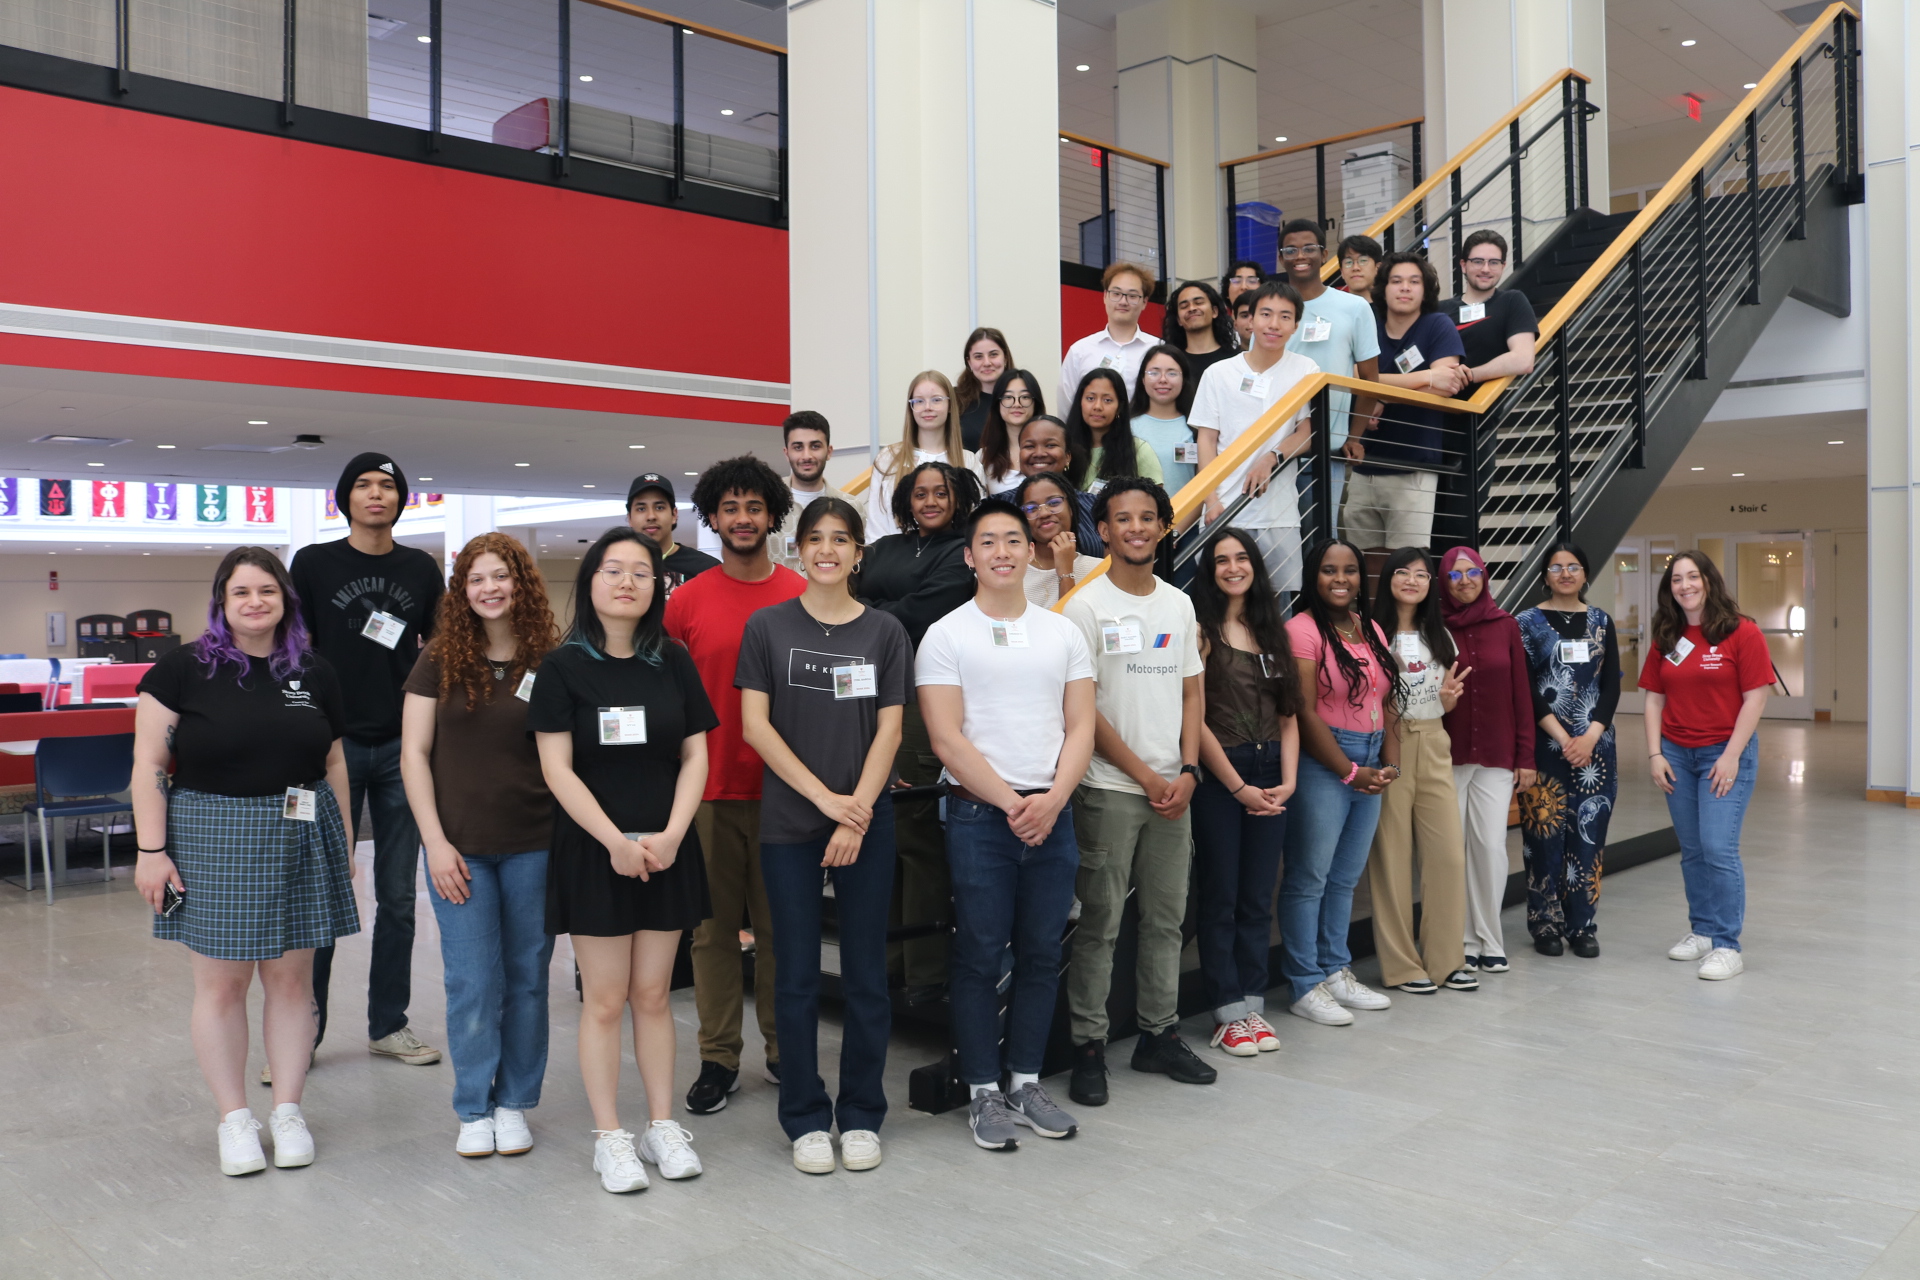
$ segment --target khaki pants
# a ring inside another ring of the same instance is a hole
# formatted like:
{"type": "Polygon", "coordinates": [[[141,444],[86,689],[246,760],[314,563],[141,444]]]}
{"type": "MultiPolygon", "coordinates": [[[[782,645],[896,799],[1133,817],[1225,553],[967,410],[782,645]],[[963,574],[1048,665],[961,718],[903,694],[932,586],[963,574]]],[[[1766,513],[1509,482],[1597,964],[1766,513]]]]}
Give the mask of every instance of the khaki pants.
{"type": "Polygon", "coordinates": [[[1394,549],[1408,546],[1428,548],[1435,514],[1438,474],[1421,471],[1368,474],[1356,471],[1349,477],[1345,502],[1345,525],[1348,539],[1363,550],[1379,547],[1394,549]]]}
{"type": "Polygon", "coordinates": [[[1462,934],[1466,917],[1465,848],[1452,770],[1450,740],[1440,720],[1401,721],[1400,777],[1386,788],[1368,867],[1375,940],[1384,982],[1391,987],[1424,977],[1438,984],[1463,966],[1462,934]],[[1415,857],[1417,852],[1422,913],[1418,949],[1413,925],[1415,857]]]}
{"type": "Polygon", "coordinates": [[[759,839],[760,800],[715,800],[701,803],[694,820],[703,849],[713,914],[695,930],[691,950],[701,1058],[738,1071],[743,1040],[743,975],[739,932],[743,918],[748,919],[755,936],[756,1015],[764,1041],[766,1061],[777,1064],[775,962],[771,913],[761,867],[759,839]]]}
{"type": "Polygon", "coordinates": [[[1136,1015],[1141,1031],[1156,1033],[1176,1024],[1183,922],[1187,903],[1192,852],[1189,813],[1170,821],[1155,813],[1143,795],[1082,786],[1076,789],[1072,816],[1080,855],[1075,894],[1083,905],[1073,941],[1067,985],[1072,1039],[1076,1044],[1106,1039],[1113,953],[1130,884],[1136,892],[1138,917],[1136,977],[1136,1015]]]}

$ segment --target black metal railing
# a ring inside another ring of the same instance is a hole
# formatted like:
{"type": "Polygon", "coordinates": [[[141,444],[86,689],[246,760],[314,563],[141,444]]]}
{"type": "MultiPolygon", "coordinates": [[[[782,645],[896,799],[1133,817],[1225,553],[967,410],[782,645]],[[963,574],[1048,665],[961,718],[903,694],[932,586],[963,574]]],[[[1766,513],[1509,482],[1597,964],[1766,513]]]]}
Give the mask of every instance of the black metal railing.
{"type": "Polygon", "coordinates": [[[1277,228],[1285,221],[1308,216],[1328,231],[1332,244],[1348,233],[1362,232],[1424,177],[1424,120],[1416,118],[1275,149],[1220,163],[1226,194],[1226,260],[1255,260],[1269,273],[1277,270],[1277,228]]]}
{"type": "Polygon", "coordinates": [[[1134,261],[1150,267],[1164,280],[1167,257],[1165,205],[1166,162],[1073,133],[1061,132],[1059,154],[1060,260],[1100,270],[1115,261],[1134,261]]]}

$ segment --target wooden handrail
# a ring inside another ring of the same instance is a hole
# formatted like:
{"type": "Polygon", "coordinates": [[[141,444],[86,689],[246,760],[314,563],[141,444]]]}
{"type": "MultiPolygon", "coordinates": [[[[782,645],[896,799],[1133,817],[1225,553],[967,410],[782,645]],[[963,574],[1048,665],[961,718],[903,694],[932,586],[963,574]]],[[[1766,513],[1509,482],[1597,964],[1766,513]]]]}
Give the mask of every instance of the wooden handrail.
{"type": "Polygon", "coordinates": [[[1132,159],[1162,169],[1170,168],[1169,162],[1155,158],[1065,130],[1059,130],[1058,135],[1061,139],[1132,159]]]}
{"type": "Polygon", "coordinates": [[[1793,68],[1814,44],[1825,38],[1833,22],[1843,13],[1859,18],[1858,10],[1843,0],[1835,0],[1756,83],[1739,104],[1700,146],[1541,320],[1539,342],[1543,343],[1567,324],[1575,310],[1588,299],[1650,229],[1655,221],[1690,188],[1693,178],[1771,94],[1790,76],[1793,68]]]}
{"type": "Polygon", "coordinates": [[[687,31],[727,43],[771,54],[784,56],[787,52],[785,48],[694,21],[684,19],[629,3],[625,0],[586,0],[587,3],[665,25],[678,26],[687,31]]]}
{"type": "Polygon", "coordinates": [[[1417,117],[1392,123],[1331,136],[1304,143],[1267,151],[1219,163],[1218,167],[1222,169],[1310,150],[1322,146],[1332,145],[1424,123],[1424,117],[1417,117]]]}

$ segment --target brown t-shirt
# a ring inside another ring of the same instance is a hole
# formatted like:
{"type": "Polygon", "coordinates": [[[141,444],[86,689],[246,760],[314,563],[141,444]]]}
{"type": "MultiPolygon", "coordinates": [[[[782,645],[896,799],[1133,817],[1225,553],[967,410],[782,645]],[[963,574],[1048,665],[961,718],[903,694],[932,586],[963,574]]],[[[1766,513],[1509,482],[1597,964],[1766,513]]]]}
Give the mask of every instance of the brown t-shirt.
{"type": "Polygon", "coordinates": [[[429,651],[421,654],[403,686],[405,692],[437,699],[436,727],[431,764],[438,815],[447,838],[462,855],[501,855],[548,849],[552,839],[554,804],[541,772],[536,746],[527,729],[528,702],[514,695],[519,680],[511,671],[493,686],[493,696],[468,709],[465,689],[457,686],[441,699],[439,691],[440,669],[429,651]]]}

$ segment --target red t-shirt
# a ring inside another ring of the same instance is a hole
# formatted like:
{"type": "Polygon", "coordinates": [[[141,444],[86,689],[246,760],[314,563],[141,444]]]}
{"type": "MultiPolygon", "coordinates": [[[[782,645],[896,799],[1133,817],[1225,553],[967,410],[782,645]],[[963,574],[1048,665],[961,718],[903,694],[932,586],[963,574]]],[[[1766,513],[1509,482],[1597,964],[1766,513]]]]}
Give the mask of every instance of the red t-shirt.
{"type": "Polygon", "coordinates": [[[1660,723],[1663,737],[1685,747],[1709,747],[1730,740],[1745,692],[1772,685],[1774,677],[1767,640],[1754,622],[1745,619],[1717,646],[1708,644],[1700,626],[1688,626],[1675,652],[1685,654],[1678,662],[1654,649],[1649,652],[1638,682],[1641,688],[1667,697],[1660,723]]]}
{"type": "Polygon", "coordinates": [[[729,577],[724,567],[699,574],[677,587],[668,600],[663,622],[668,635],[687,648],[721,724],[708,737],[709,772],[703,800],[757,800],[762,797],[763,761],[743,740],[739,690],[733,685],[746,623],[752,613],[797,597],[805,591],[806,579],[778,564],[771,575],[755,583],[729,577]]]}

